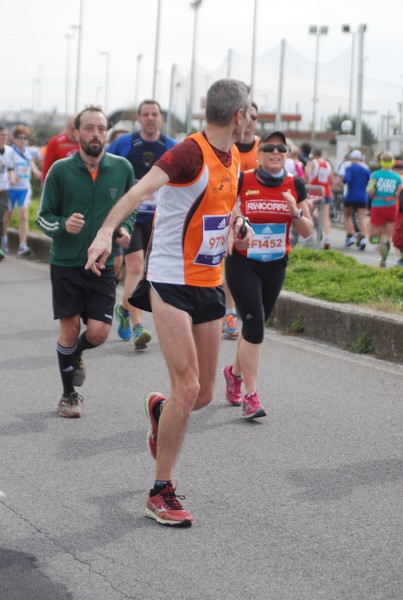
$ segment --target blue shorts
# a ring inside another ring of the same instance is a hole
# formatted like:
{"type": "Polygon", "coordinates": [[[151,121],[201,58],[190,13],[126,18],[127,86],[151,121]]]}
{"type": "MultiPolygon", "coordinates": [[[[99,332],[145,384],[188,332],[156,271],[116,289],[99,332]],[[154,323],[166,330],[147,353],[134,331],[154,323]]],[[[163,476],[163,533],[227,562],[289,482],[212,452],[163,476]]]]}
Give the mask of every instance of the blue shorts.
{"type": "Polygon", "coordinates": [[[28,207],[30,203],[31,193],[31,189],[10,189],[9,192],[10,197],[9,204],[9,211],[13,211],[16,203],[18,203],[18,207],[20,208],[24,207],[28,207]]]}

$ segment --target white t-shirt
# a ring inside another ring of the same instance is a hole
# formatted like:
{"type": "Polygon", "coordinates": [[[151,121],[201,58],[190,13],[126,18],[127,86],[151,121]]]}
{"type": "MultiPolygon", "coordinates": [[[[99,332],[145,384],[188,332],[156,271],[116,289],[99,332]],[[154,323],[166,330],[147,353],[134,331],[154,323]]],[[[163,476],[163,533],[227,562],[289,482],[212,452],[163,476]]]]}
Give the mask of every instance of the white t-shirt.
{"type": "Polygon", "coordinates": [[[10,146],[5,145],[3,154],[0,154],[0,191],[8,190],[10,186],[8,174],[8,171],[13,168],[12,154],[13,152],[10,146]]]}
{"type": "Polygon", "coordinates": [[[12,148],[12,159],[14,171],[16,178],[16,182],[10,188],[19,190],[24,189],[30,189],[31,163],[34,158],[41,158],[40,152],[39,148],[34,146],[25,148],[24,153],[14,146],[12,148]]]}

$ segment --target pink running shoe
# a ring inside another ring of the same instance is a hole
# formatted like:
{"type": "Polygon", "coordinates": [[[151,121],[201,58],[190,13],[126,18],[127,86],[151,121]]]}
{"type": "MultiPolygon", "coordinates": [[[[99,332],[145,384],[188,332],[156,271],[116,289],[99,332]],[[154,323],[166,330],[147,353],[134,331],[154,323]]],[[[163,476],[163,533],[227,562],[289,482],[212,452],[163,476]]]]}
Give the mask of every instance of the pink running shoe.
{"type": "Polygon", "coordinates": [[[260,403],[259,398],[257,392],[253,392],[244,396],[242,404],[242,416],[247,419],[251,419],[266,416],[266,411],[260,403]]]}
{"type": "Polygon", "coordinates": [[[241,406],[242,402],[241,386],[244,379],[235,377],[232,373],[232,365],[228,365],[222,369],[222,373],[224,377],[226,384],[226,399],[229,404],[233,406],[241,406]]]}
{"type": "Polygon", "coordinates": [[[155,418],[153,410],[156,405],[157,404],[165,400],[165,397],[161,394],[157,392],[153,392],[147,397],[145,401],[145,411],[147,416],[149,420],[149,427],[147,435],[147,443],[149,447],[152,457],[156,460],[157,452],[157,443],[158,427],[158,423],[155,418]]]}

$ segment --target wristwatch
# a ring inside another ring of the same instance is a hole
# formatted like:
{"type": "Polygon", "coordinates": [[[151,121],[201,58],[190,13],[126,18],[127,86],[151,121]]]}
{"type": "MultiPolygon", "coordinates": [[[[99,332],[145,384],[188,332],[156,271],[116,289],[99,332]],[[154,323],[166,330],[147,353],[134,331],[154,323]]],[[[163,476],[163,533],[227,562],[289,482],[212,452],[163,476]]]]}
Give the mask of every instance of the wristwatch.
{"type": "Polygon", "coordinates": [[[303,213],[302,209],[299,209],[297,215],[293,216],[292,217],[293,220],[299,220],[301,217],[302,219],[303,213]]]}

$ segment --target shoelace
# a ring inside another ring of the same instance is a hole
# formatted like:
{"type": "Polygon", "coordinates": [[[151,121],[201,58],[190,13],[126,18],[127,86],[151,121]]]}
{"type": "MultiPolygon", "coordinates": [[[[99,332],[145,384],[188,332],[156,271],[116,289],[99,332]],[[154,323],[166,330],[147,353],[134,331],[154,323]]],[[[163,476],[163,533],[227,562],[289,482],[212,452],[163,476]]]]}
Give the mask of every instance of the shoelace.
{"type": "Polygon", "coordinates": [[[72,406],[78,405],[79,400],[82,404],[83,402],[83,397],[79,394],[76,392],[72,392],[72,394],[71,392],[66,400],[66,403],[70,404],[72,406]]]}
{"type": "Polygon", "coordinates": [[[245,400],[248,405],[253,409],[260,407],[260,403],[256,392],[253,392],[245,396],[245,400]]]}
{"type": "Polygon", "coordinates": [[[167,485],[160,493],[163,498],[165,503],[170,509],[177,510],[182,510],[183,508],[178,499],[184,500],[185,496],[177,495],[173,486],[167,485]]]}

